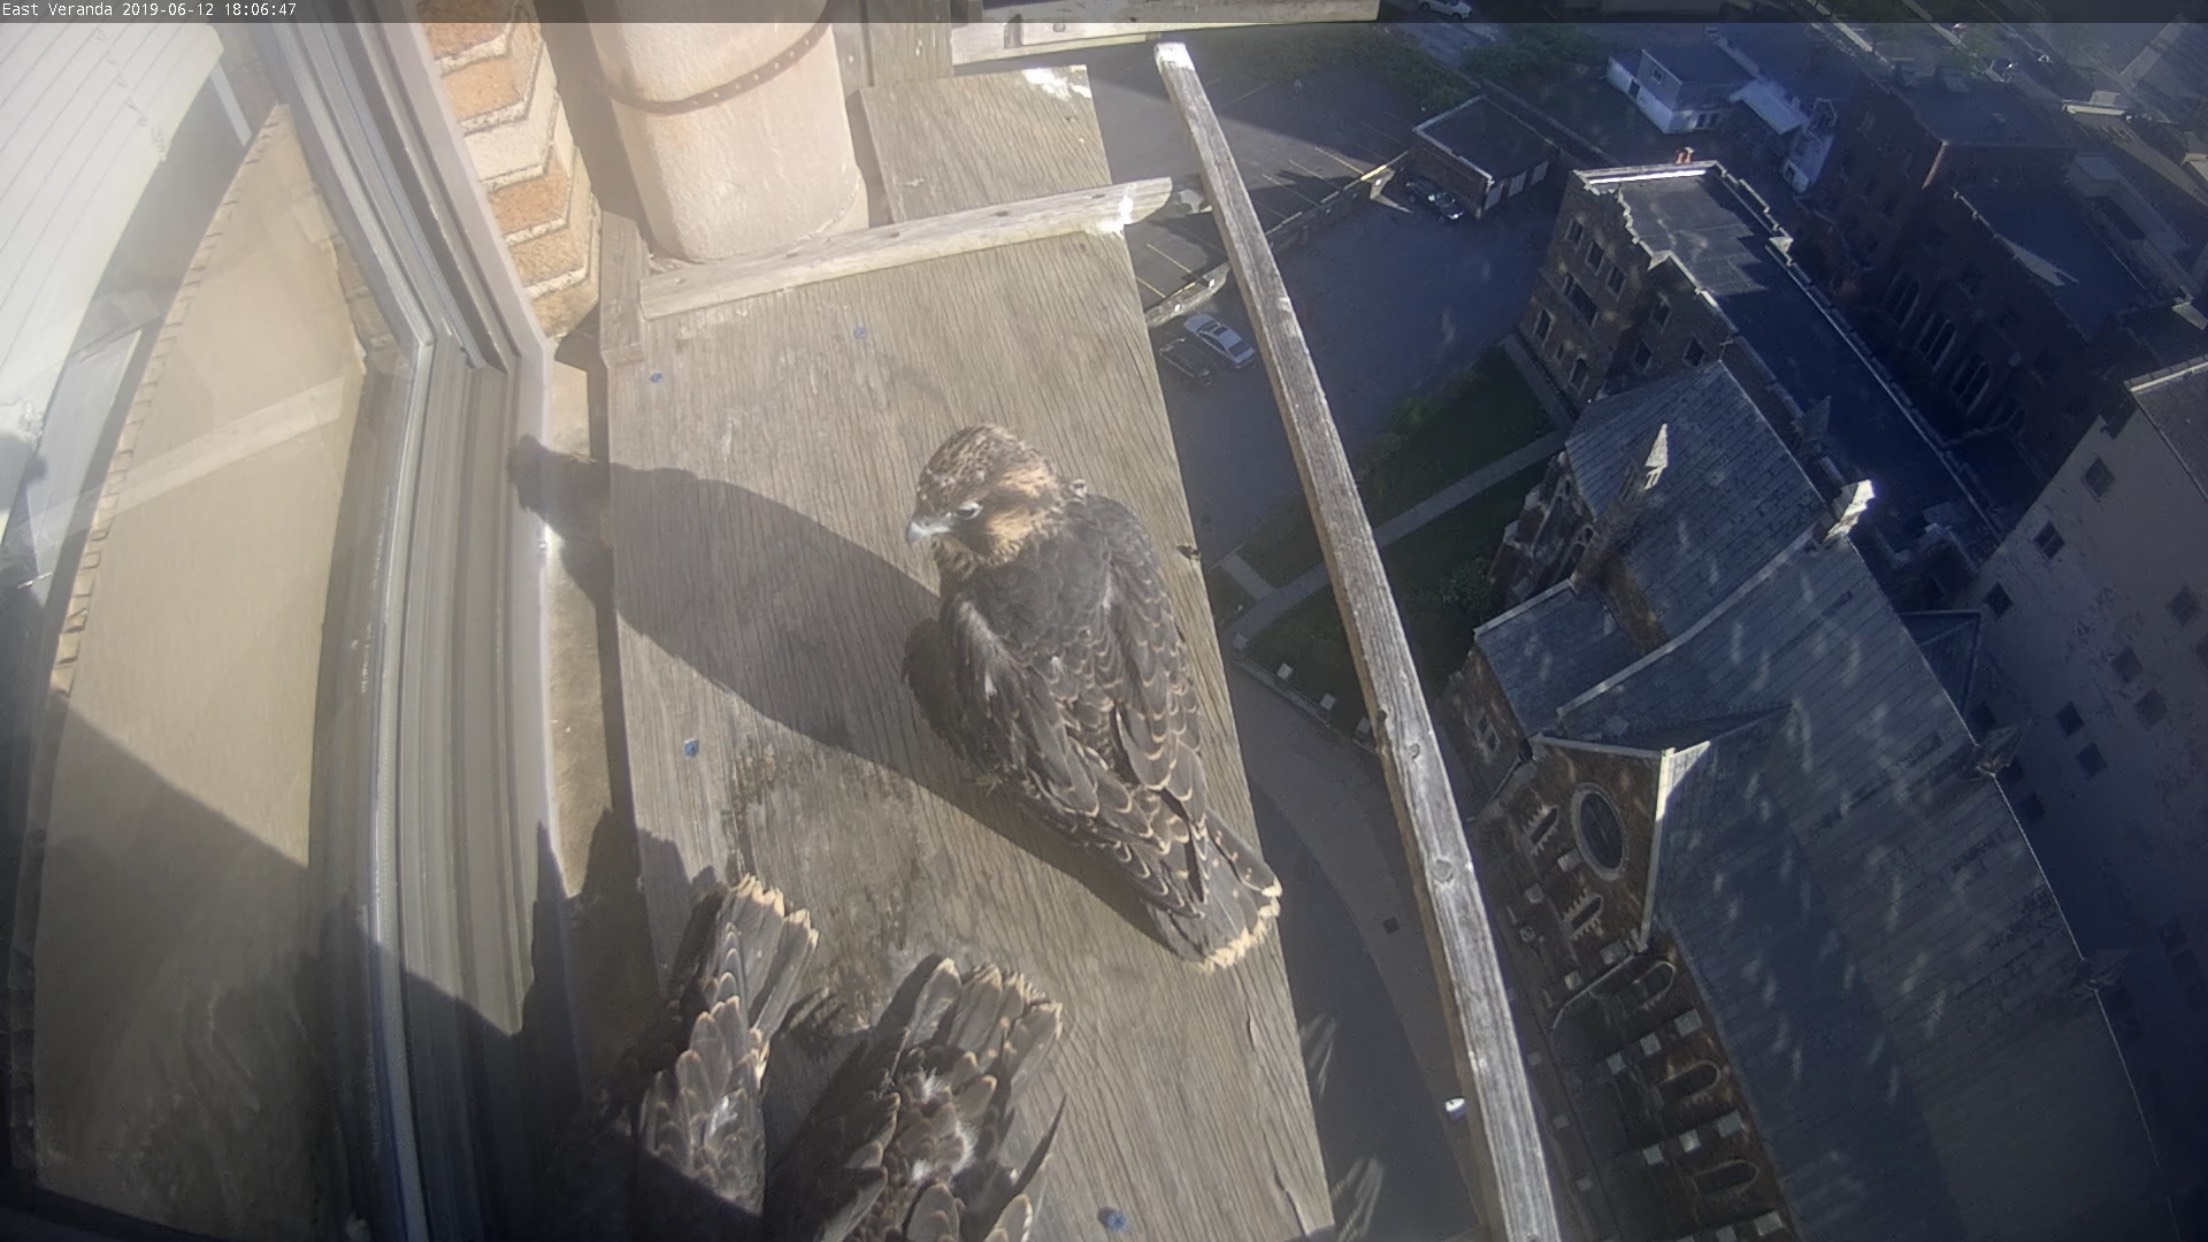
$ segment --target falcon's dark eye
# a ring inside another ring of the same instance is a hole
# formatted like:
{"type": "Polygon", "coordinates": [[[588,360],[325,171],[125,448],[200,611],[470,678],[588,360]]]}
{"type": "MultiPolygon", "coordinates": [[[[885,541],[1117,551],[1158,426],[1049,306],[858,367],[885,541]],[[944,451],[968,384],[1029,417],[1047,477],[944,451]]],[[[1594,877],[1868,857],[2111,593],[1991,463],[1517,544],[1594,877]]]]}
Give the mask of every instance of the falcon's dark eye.
{"type": "Polygon", "coordinates": [[[955,511],[956,516],[965,520],[972,520],[980,515],[982,506],[976,501],[969,501],[959,506],[955,511]]]}

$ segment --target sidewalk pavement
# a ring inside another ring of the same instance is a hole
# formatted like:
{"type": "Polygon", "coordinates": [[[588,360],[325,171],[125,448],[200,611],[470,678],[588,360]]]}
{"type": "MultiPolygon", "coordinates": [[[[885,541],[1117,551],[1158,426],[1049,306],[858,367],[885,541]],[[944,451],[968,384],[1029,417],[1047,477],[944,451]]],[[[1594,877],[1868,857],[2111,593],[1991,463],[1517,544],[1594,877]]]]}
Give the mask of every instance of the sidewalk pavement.
{"type": "MultiPolygon", "coordinates": [[[[1374,530],[1375,544],[1384,548],[1513,475],[1549,458],[1562,449],[1565,437],[1556,431],[1456,481],[1374,530]]],[[[1229,635],[1256,635],[1280,616],[1324,588],[1330,579],[1323,563],[1261,598],[1228,626],[1229,635]]]]}

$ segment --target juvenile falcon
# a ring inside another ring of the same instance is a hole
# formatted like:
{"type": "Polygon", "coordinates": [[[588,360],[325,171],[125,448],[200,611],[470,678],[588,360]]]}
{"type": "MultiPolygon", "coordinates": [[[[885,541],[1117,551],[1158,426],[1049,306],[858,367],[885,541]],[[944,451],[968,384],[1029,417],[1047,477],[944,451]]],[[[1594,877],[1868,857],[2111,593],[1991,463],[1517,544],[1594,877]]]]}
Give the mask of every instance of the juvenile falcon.
{"type": "Polygon", "coordinates": [[[664,1007],[622,1059],[555,1154],[531,1237],[596,1242],[1028,1242],[1035,1208],[1031,1186],[1046,1161],[1056,1124],[1019,1160],[1009,1150],[1019,1072],[1047,1056],[1060,1030],[1060,1009],[1019,977],[987,965],[963,975],[944,958],[926,960],[872,1026],[829,1041],[845,1048],[840,1064],[812,1099],[773,1099],[767,1057],[806,1056],[783,1045],[797,1019],[799,981],[818,941],[808,916],[751,876],[732,889],[716,889],[700,903],[685,936],[664,1007]],[[774,1105],[793,1117],[794,1129],[769,1152],[774,1105]]]}
{"type": "Polygon", "coordinates": [[[935,452],[920,476],[907,541],[930,543],[942,586],[939,618],[916,627],[907,644],[904,675],[932,727],[970,765],[1056,831],[1115,862],[1135,886],[1165,943],[1181,956],[1213,967],[1230,964],[1262,939],[1278,908],[1279,883],[1260,856],[1209,804],[1200,713],[1185,646],[1152,543],[1129,508],[1061,475],[1039,452],[1001,427],[983,425],[958,431],[935,452]]]}

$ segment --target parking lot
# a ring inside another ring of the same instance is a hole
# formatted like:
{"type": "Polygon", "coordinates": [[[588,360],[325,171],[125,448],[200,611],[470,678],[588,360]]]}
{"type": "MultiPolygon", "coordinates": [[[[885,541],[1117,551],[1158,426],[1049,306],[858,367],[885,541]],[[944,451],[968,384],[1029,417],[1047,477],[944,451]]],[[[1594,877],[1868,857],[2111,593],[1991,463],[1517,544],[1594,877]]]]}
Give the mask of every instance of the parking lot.
{"type": "MultiPolygon", "coordinates": [[[[1351,211],[1280,261],[1345,445],[1353,455],[1369,443],[1399,403],[1466,367],[1510,328],[1524,302],[1554,219],[1554,186],[1523,196],[1485,220],[1444,223],[1426,211],[1384,198],[1351,211]]],[[[1222,31],[1189,39],[1260,215],[1269,227],[1404,151],[1423,113],[1402,91],[1359,68],[1339,66],[1312,72],[1302,80],[1260,83],[1219,44],[1236,32],[1222,31]]],[[[1165,391],[1204,560],[1217,562],[1302,489],[1262,364],[1234,371],[1221,364],[1206,387],[1193,387],[1165,368],[1165,391]]],[[[1196,174],[1196,158],[1157,77],[1151,46],[1098,48],[1062,59],[1086,63],[1114,179],[1196,174]]],[[[1146,302],[1155,302],[1225,256],[1210,215],[1127,230],[1131,259],[1146,302]]],[[[1208,309],[1249,339],[1249,319],[1231,285],[1208,309]]]]}
{"type": "MultiPolygon", "coordinates": [[[[1191,50],[1213,88],[1213,101],[1262,222],[1270,228],[1405,151],[1421,114],[1397,92],[1355,69],[1329,69],[1310,75],[1299,89],[1293,80],[1259,84],[1221,48],[1234,31],[1190,37],[1191,50]]],[[[1094,49],[1062,59],[1085,62],[1114,180],[1197,174],[1198,164],[1172,104],[1164,97],[1149,44],[1094,49]]],[[[1126,236],[1145,302],[1156,303],[1225,257],[1212,217],[1203,214],[1156,225],[1133,225],[1126,236]]]]}

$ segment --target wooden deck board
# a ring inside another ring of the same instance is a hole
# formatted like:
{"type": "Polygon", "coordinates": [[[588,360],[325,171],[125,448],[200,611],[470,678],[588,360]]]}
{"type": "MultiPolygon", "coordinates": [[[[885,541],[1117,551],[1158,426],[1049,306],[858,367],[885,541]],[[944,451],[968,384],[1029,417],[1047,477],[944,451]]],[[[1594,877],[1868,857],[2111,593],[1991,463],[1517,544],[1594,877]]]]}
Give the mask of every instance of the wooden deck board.
{"type": "Polygon", "coordinates": [[[894,82],[861,91],[860,99],[881,171],[891,219],[901,221],[1111,184],[1112,178],[1091,98],[1086,67],[1077,65],[944,79],[894,82]]]}
{"type": "MultiPolygon", "coordinates": [[[[1081,233],[810,285],[642,323],[636,361],[611,373],[612,522],[624,705],[646,894],[664,961],[700,875],[730,865],[755,871],[813,912],[822,937],[813,977],[861,1008],[878,1005],[918,960],[937,952],[1018,969],[1066,1007],[1067,1037],[1026,1098],[1023,1124],[1033,1138],[1063,1098],[1066,1122],[1042,1190],[1039,1238],[1101,1234],[1098,1212],[1115,1207],[1148,1236],[1275,1242],[1326,1234],[1331,1216],[1277,936],[1230,970],[1205,973],[1170,956],[1097,866],[974,788],[924,723],[897,673],[907,631],[935,609],[932,568],[901,537],[920,463],[956,427],[991,419],[1021,430],[1068,470],[1131,505],[1152,531],[1191,644],[1210,730],[1215,801],[1238,824],[1250,823],[1249,798],[1199,566],[1172,550],[1194,539],[1125,244],[1111,235],[1081,233]]],[[[931,185],[941,210],[1064,190],[1092,167],[1077,143],[995,180],[978,161],[931,185]]],[[[972,132],[943,122],[959,96],[941,92],[929,134],[883,155],[886,174],[972,132]]]]}

